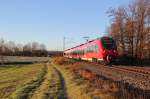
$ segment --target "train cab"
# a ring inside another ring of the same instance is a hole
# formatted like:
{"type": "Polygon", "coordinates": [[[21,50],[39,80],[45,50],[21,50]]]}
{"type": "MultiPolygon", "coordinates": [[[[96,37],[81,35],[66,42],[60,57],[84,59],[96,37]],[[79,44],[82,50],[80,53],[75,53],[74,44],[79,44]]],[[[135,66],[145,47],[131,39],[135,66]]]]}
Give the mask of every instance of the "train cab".
{"type": "Polygon", "coordinates": [[[103,37],[102,36],[101,41],[103,52],[102,51],[104,61],[108,62],[106,63],[110,63],[114,61],[115,61],[118,55],[116,43],[115,42],[112,38],[108,37],[103,37]]]}

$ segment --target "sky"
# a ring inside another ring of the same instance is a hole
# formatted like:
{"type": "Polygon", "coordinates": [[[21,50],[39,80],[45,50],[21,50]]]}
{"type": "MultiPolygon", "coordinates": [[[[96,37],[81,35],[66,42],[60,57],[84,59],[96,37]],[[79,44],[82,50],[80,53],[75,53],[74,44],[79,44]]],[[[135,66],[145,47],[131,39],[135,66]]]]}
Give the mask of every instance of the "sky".
{"type": "Polygon", "coordinates": [[[63,39],[65,36],[65,47],[66,49],[77,45],[85,42],[85,39],[83,37],[87,36],[90,37],[90,40],[104,35],[107,27],[110,25],[110,19],[111,19],[106,12],[111,8],[116,8],[120,6],[125,6],[129,4],[132,0],[0,0],[0,38],[2,38],[7,41],[13,41],[16,43],[20,43],[24,44],[28,42],[31,42],[36,41],[40,43],[44,43],[47,47],[48,50],[63,50],[63,39]]]}

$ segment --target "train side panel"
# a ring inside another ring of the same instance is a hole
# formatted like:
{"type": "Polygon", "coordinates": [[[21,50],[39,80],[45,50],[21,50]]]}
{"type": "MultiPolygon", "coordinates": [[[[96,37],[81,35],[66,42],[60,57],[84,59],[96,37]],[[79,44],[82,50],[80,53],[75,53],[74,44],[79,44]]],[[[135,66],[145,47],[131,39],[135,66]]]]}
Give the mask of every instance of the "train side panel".
{"type": "Polygon", "coordinates": [[[117,51],[114,45],[114,40],[112,38],[106,37],[104,37],[100,39],[96,39],[86,43],[73,48],[69,49],[65,51],[64,52],[64,57],[79,59],[91,61],[107,61],[108,63],[117,57],[117,51]]]}

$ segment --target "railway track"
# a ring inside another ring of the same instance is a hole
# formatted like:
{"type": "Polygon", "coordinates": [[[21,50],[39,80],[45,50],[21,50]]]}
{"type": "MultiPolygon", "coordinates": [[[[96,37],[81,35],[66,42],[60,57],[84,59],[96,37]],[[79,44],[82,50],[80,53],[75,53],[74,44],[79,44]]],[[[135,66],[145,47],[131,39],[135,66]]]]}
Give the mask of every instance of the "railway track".
{"type": "MultiPolygon", "coordinates": [[[[80,72],[79,70],[79,74],[83,77],[92,81],[92,85],[93,85],[97,88],[103,88],[104,85],[109,86],[109,84],[112,84],[117,87],[120,91],[121,96],[127,96],[127,99],[130,94],[131,96],[129,97],[136,97],[136,98],[135,99],[149,99],[150,97],[150,93],[149,95],[150,89],[150,84],[149,86],[150,80],[150,75],[144,72],[138,71],[132,69],[128,69],[128,66],[127,68],[123,67],[123,68],[118,66],[114,66],[110,67],[106,66],[101,66],[97,65],[95,66],[87,65],[83,70],[82,68],[80,72]],[[138,94],[136,93],[140,93],[140,97],[138,94]],[[137,98],[137,95],[139,97],[137,98]]],[[[118,99],[120,98],[119,96],[118,99]]]]}
{"type": "Polygon", "coordinates": [[[136,67],[122,66],[117,66],[113,65],[114,68],[124,69],[124,70],[132,72],[137,73],[141,75],[150,76],[150,68],[146,67],[148,68],[140,67],[136,67]]]}
{"type": "Polygon", "coordinates": [[[100,66],[102,68],[112,69],[117,70],[124,72],[132,73],[137,75],[141,75],[143,78],[143,76],[149,78],[150,78],[150,67],[143,67],[129,66],[117,66],[119,65],[105,66],[103,64],[103,66],[96,63],[95,64],[96,66],[100,66]]]}
{"type": "Polygon", "coordinates": [[[150,68],[148,67],[142,67],[128,66],[117,66],[119,65],[106,66],[95,63],[91,63],[89,64],[96,65],[98,68],[99,66],[101,70],[102,69],[104,68],[108,70],[113,70],[126,73],[127,74],[128,73],[138,76],[142,78],[142,77],[147,78],[149,78],[150,80],[150,68]]]}
{"type": "Polygon", "coordinates": [[[120,66],[111,66],[113,67],[108,67],[112,69],[113,69],[124,72],[125,73],[133,74],[134,75],[140,78],[144,78],[142,77],[146,78],[149,78],[150,80],[150,73],[146,71],[134,68],[122,67],[123,66],[118,67],[120,66]]]}
{"type": "Polygon", "coordinates": [[[136,87],[147,90],[150,90],[150,75],[148,70],[150,69],[148,67],[144,68],[146,67],[142,68],[143,67],[137,68],[135,67],[131,68],[133,67],[120,66],[114,65],[110,66],[106,66],[94,63],[87,63],[87,65],[83,66],[84,68],[89,70],[93,73],[99,75],[101,75],[109,79],[113,79],[115,81],[123,81],[128,83],[136,87]],[[149,69],[146,69],[147,68],[149,69]]]}

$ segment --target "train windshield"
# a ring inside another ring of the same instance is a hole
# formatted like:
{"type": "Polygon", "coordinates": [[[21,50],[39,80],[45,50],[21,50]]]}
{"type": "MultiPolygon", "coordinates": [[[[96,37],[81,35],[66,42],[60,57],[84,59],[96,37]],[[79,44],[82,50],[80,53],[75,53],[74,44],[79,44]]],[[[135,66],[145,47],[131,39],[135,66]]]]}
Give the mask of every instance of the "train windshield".
{"type": "Polygon", "coordinates": [[[102,43],[104,48],[107,49],[116,49],[116,45],[114,40],[112,38],[104,37],[105,38],[101,38],[102,43]]]}

